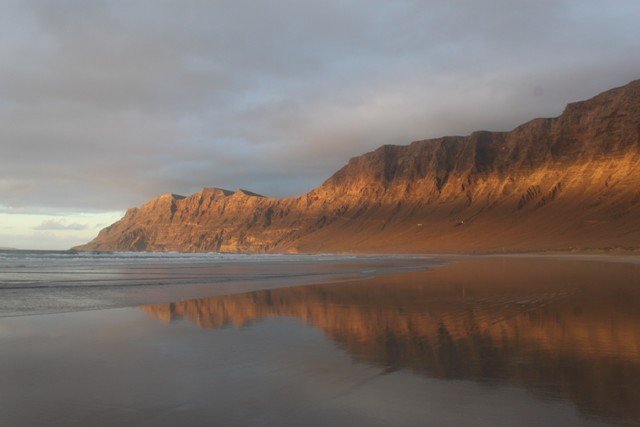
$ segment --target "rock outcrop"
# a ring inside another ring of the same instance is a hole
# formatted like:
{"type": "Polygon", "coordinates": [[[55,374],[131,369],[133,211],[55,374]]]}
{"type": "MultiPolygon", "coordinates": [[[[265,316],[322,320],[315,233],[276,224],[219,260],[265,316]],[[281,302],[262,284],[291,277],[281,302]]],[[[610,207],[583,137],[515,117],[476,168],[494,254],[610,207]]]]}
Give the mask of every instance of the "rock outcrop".
{"type": "Polygon", "coordinates": [[[372,252],[474,252],[621,248],[636,249],[640,247],[640,84],[640,80],[603,93],[589,100],[569,104],[559,117],[533,120],[508,132],[479,131],[467,136],[453,136],[414,142],[406,146],[387,145],[351,160],[319,187],[302,196],[278,199],[265,197],[243,190],[233,192],[215,188],[207,188],[191,196],[163,195],[137,208],[129,209],[121,220],[101,231],[94,240],[75,249],[84,250],[213,251],[246,252],[318,252],[341,251],[372,252]]]}

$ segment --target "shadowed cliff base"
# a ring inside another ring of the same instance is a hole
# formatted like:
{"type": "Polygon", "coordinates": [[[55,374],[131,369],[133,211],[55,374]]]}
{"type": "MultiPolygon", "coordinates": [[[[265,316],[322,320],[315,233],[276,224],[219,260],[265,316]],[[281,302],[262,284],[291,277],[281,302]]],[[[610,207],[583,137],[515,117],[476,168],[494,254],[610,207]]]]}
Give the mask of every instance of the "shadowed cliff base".
{"type": "Polygon", "coordinates": [[[406,146],[385,146],[353,159],[319,187],[302,196],[280,199],[268,198],[243,190],[234,192],[211,188],[187,197],[168,194],[128,211],[123,219],[101,231],[95,239],[76,250],[98,250],[264,252],[504,252],[567,250],[640,250],[640,79],[625,86],[607,91],[589,100],[569,104],[559,117],[532,120],[508,132],[479,131],[467,136],[455,136],[414,142],[406,146]]]}
{"type": "Polygon", "coordinates": [[[288,288],[142,307],[148,314],[168,322],[184,318],[204,328],[246,327],[269,318],[292,317],[320,329],[358,362],[379,366],[389,371],[404,369],[433,378],[471,380],[498,386],[511,384],[524,386],[542,399],[569,398],[581,411],[607,419],[637,423],[640,419],[640,265],[536,259],[494,258],[465,260],[425,272],[415,272],[348,283],[288,288]]]}

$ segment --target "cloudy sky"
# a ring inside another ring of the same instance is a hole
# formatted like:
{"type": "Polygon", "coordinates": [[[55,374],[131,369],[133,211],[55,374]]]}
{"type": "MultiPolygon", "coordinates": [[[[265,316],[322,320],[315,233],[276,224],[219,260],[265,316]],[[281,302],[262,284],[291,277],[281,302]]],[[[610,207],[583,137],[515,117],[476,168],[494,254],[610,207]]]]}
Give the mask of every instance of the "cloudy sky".
{"type": "Polygon", "coordinates": [[[250,189],[270,196],[301,194],[315,187],[352,157],[385,144],[405,144],[414,140],[450,134],[466,134],[476,129],[507,130],[533,117],[558,115],[567,102],[582,99],[640,77],[640,4],[637,0],[513,1],[502,0],[382,1],[371,0],[173,1],[58,1],[0,0],[0,246],[27,248],[64,248],[88,240],[102,227],[118,218],[128,206],[137,205],[156,195],[169,192],[190,194],[206,186],[250,189]]]}

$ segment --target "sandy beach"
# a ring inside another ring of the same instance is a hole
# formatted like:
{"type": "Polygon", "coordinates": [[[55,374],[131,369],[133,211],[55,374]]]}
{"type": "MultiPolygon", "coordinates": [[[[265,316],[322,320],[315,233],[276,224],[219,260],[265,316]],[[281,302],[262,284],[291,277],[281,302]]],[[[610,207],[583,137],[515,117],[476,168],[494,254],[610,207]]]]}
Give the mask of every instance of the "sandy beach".
{"type": "Polygon", "coordinates": [[[619,259],[520,257],[466,257],[427,270],[396,273],[334,283],[283,287],[129,308],[0,318],[0,424],[7,425],[251,425],[422,425],[426,420],[435,425],[603,425],[640,422],[640,265],[619,259]]]}

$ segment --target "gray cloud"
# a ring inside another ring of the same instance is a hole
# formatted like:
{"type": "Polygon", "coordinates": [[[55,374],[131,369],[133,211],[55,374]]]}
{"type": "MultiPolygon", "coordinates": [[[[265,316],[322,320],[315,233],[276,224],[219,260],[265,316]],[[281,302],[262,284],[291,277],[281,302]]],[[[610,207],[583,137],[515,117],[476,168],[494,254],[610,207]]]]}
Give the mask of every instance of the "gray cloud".
{"type": "Polygon", "coordinates": [[[534,117],[560,114],[564,104],[640,77],[640,4],[635,1],[586,1],[568,0],[527,2],[462,0],[458,1],[240,1],[15,1],[4,1],[0,24],[0,203],[13,208],[79,210],[122,209],[164,192],[191,193],[205,186],[244,187],[264,194],[282,196],[303,192],[318,184],[351,157],[386,143],[404,144],[413,140],[449,134],[465,134],[476,129],[505,130],[534,117]]]}
{"type": "Polygon", "coordinates": [[[86,230],[91,227],[87,224],[74,223],[68,224],[63,220],[45,220],[40,224],[32,228],[34,230],[42,231],[47,230],[64,230],[77,231],[86,230]]]}

